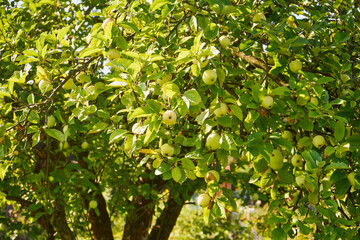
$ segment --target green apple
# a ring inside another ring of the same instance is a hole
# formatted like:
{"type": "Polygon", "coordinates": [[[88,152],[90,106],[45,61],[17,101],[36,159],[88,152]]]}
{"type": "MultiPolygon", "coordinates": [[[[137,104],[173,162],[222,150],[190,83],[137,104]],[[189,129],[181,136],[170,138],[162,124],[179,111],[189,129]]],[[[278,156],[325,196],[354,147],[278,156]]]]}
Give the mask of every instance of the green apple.
{"type": "Polygon", "coordinates": [[[200,207],[204,208],[209,206],[211,199],[211,198],[208,194],[204,193],[205,194],[200,194],[197,199],[197,202],[200,207]]]}
{"type": "Polygon", "coordinates": [[[272,97],[270,96],[265,96],[262,101],[262,106],[267,109],[271,109],[273,107],[274,103],[274,101],[272,97]]]}
{"type": "Polygon", "coordinates": [[[171,157],[174,153],[174,147],[168,144],[163,144],[161,147],[161,154],[166,157],[171,157]]]}
{"type": "Polygon", "coordinates": [[[206,173],[205,178],[205,182],[207,183],[213,180],[216,180],[214,181],[219,182],[220,178],[220,177],[219,173],[215,170],[210,170],[210,171],[206,173]]]}
{"type": "Polygon", "coordinates": [[[72,79],[68,79],[64,85],[62,87],[63,89],[68,90],[72,89],[74,85],[74,81],[72,79]]]}
{"type": "Polygon", "coordinates": [[[170,110],[167,110],[167,111],[163,113],[163,121],[165,124],[170,125],[170,126],[175,124],[177,119],[177,117],[174,111],[170,110]]]}
{"type": "Polygon", "coordinates": [[[221,144],[220,146],[220,137],[221,139],[220,135],[214,132],[212,133],[208,136],[206,140],[206,144],[205,144],[208,148],[212,150],[216,150],[216,149],[220,148],[221,144]]]}
{"type": "Polygon", "coordinates": [[[53,87],[50,81],[44,80],[40,80],[38,84],[39,88],[42,93],[51,91],[53,88],[53,87]]]}
{"type": "Polygon", "coordinates": [[[302,106],[303,106],[309,101],[310,97],[308,94],[303,93],[299,93],[297,96],[297,100],[296,101],[297,105],[302,106]]]}
{"type": "Polygon", "coordinates": [[[296,154],[291,158],[291,162],[294,167],[301,167],[303,164],[303,160],[300,154],[296,154]]]}
{"type": "Polygon", "coordinates": [[[349,76],[345,74],[341,74],[340,79],[344,82],[342,83],[346,83],[349,79],[350,81],[350,77],[349,76]]]}
{"type": "Polygon", "coordinates": [[[206,70],[203,74],[202,79],[203,80],[205,84],[210,85],[214,84],[215,83],[217,79],[217,75],[216,70],[210,69],[206,70]]]}
{"type": "Polygon", "coordinates": [[[107,58],[111,61],[114,59],[120,58],[121,57],[121,53],[116,49],[110,49],[107,53],[107,58]]]}
{"type": "Polygon", "coordinates": [[[262,13],[258,13],[254,15],[253,18],[253,22],[256,23],[261,23],[261,20],[266,20],[266,18],[264,14],[262,13]]]}
{"type": "Polygon", "coordinates": [[[295,73],[296,73],[302,69],[302,63],[298,60],[295,60],[291,61],[289,65],[290,71],[294,72],[295,73]]]}
{"type": "Polygon", "coordinates": [[[306,177],[305,175],[298,175],[300,176],[296,176],[295,180],[298,186],[303,187],[305,185],[305,181],[306,177]]]}
{"type": "Polygon", "coordinates": [[[314,105],[318,106],[319,102],[317,98],[318,97],[312,96],[310,99],[310,103],[314,104],[314,105]]]}
{"type": "Polygon", "coordinates": [[[225,48],[229,46],[231,42],[229,38],[226,36],[222,36],[219,38],[219,42],[222,47],[225,48]]]}
{"type": "Polygon", "coordinates": [[[89,146],[88,141],[87,143],[86,141],[82,143],[81,146],[83,149],[87,149],[89,146]]]}
{"type": "Polygon", "coordinates": [[[321,148],[325,145],[325,140],[323,136],[319,135],[318,135],[314,137],[312,143],[313,141],[313,144],[315,147],[320,149],[321,148]]]}
{"type": "Polygon", "coordinates": [[[272,169],[277,170],[282,168],[283,164],[283,156],[280,150],[276,149],[274,149],[270,157],[270,164],[269,164],[272,169]]]}
{"type": "Polygon", "coordinates": [[[115,20],[112,20],[114,19],[108,18],[104,20],[102,26],[103,30],[105,30],[107,25],[115,20]]]}
{"type": "Polygon", "coordinates": [[[355,186],[355,179],[356,173],[355,172],[351,172],[351,173],[347,175],[347,178],[352,186],[355,186]]]}
{"type": "Polygon", "coordinates": [[[225,103],[221,103],[219,108],[217,108],[214,112],[217,117],[224,117],[227,113],[228,112],[228,108],[226,104],[225,103]]]}
{"type": "Polygon", "coordinates": [[[293,136],[292,132],[291,132],[287,130],[285,130],[282,134],[282,138],[286,139],[291,142],[293,140],[293,136]]]}
{"type": "Polygon", "coordinates": [[[92,209],[93,209],[97,208],[97,201],[95,200],[91,200],[89,204],[89,208],[92,209]]]}
{"type": "Polygon", "coordinates": [[[48,128],[52,128],[55,124],[56,121],[54,116],[53,115],[49,115],[51,116],[48,116],[47,121],[47,126],[48,128]]]}

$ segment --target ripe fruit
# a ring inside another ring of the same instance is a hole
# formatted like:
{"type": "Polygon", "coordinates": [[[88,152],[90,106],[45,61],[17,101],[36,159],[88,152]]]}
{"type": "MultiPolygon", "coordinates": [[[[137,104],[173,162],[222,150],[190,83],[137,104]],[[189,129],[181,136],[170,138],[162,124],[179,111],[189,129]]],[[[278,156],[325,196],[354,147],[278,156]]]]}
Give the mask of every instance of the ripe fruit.
{"type": "Polygon", "coordinates": [[[302,63],[298,60],[293,60],[295,61],[291,61],[289,65],[290,71],[294,72],[295,73],[296,73],[302,69],[302,63]]]}
{"type": "Polygon", "coordinates": [[[296,176],[295,180],[298,185],[298,186],[303,187],[305,185],[305,181],[306,177],[305,175],[299,175],[301,176],[296,176]]]}
{"type": "Polygon", "coordinates": [[[71,79],[69,79],[62,87],[64,88],[62,89],[68,90],[72,89],[74,84],[74,81],[71,79]]]}
{"type": "Polygon", "coordinates": [[[38,84],[40,91],[44,93],[45,92],[51,91],[53,88],[52,84],[50,84],[52,83],[46,80],[40,80],[38,84]]]}
{"type": "Polygon", "coordinates": [[[206,141],[206,145],[209,149],[214,150],[218,149],[219,147],[220,149],[220,137],[221,139],[220,135],[214,132],[212,133],[207,137],[206,141]]]}
{"type": "Polygon", "coordinates": [[[297,154],[296,154],[292,157],[291,162],[294,167],[301,167],[303,163],[302,164],[302,159],[301,155],[297,154]]]}
{"type": "Polygon", "coordinates": [[[222,36],[219,38],[219,42],[222,47],[225,48],[229,46],[231,42],[229,38],[226,36],[222,36]]]}
{"type": "Polygon", "coordinates": [[[284,138],[291,142],[293,138],[293,136],[291,132],[287,130],[285,130],[282,134],[282,138],[284,138]]]}
{"type": "Polygon", "coordinates": [[[89,204],[89,208],[91,208],[92,209],[97,208],[97,201],[95,200],[91,200],[89,204]]]}
{"type": "Polygon", "coordinates": [[[217,79],[217,75],[216,70],[210,69],[206,70],[203,74],[202,79],[203,80],[205,84],[210,85],[214,84],[215,83],[217,79]]]}
{"type": "Polygon", "coordinates": [[[170,110],[167,110],[167,111],[163,113],[163,122],[168,125],[174,125],[176,122],[177,117],[174,111],[170,110]]]}
{"type": "Polygon", "coordinates": [[[254,15],[253,18],[253,22],[256,23],[260,23],[261,21],[261,19],[266,20],[266,18],[264,14],[262,13],[258,13],[254,15]]]}
{"type": "Polygon", "coordinates": [[[47,119],[47,126],[48,128],[52,128],[55,124],[56,121],[54,116],[52,115],[50,115],[47,119]]]}
{"type": "Polygon", "coordinates": [[[313,144],[315,147],[320,149],[321,148],[325,145],[325,140],[323,136],[319,135],[318,135],[314,137],[313,140],[313,144]]]}
{"type": "Polygon", "coordinates": [[[283,164],[283,156],[280,150],[276,149],[274,149],[270,157],[270,164],[269,164],[272,169],[277,170],[282,168],[283,164]]]}
{"type": "Polygon", "coordinates": [[[89,146],[88,141],[87,143],[86,141],[82,143],[81,146],[83,149],[87,149],[89,146]]]}
{"type": "Polygon", "coordinates": [[[207,183],[213,180],[216,180],[214,181],[219,182],[220,178],[220,176],[218,172],[214,170],[210,170],[212,171],[207,172],[205,176],[205,182],[207,183]]]}
{"type": "Polygon", "coordinates": [[[225,103],[221,103],[219,108],[217,108],[214,112],[217,117],[224,117],[227,113],[228,112],[228,108],[226,104],[225,103]]]}
{"type": "Polygon", "coordinates": [[[163,144],[161,147],[161,154],[166,157],[171,157],[174,153],[174,147],[170,146],[172,145],[167,144],[163,144]]]}
{"type": "Polygon", "coordinates": [[[113,19],[109,18],[108,18],[104,20],[102,26],[102,27],[105,31],[107,25],[112,22],[113,22],[113,19]]]}
{"type": "Polygon", "coordinates": [[[211,198],[208,194],[204,193],[206,194],[200,194],[197,199],[197,202],[199,206],[204,208],[209,206],[211,199],[211,198]]]}
{"type": "Polygon", "coordinates": [[[266,96],[263,98],[262,105],[263,107],[267,109],[271,109],[273,107],[274,103],[273,98],[270,96],[266,96]]]}
{"type": "Polygon", "coordinates": [[[120,58],[121,56],[120,52],[116,49],[110,49],[107,53],[107,57],[110,61],[114,59],[120,58]]]}
{"type": "Polygon", "coordinates": [[[356,173],[355,172],[351,172],[351,173],[347,175],[347,178],[352,186],[355,186],[355,179],[356,173]]]}

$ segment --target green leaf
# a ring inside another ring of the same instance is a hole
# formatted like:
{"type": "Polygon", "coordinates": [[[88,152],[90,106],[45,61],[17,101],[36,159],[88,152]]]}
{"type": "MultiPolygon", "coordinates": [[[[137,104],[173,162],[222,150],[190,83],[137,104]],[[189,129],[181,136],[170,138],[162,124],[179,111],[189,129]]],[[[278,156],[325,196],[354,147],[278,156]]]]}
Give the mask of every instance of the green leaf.
{"type": "Polygon", "coordinates": [[[231,113],[235,115],[240,121],[243,121],[243,113],[240,107],[239,107],[236,105],[233,104],[229,105],[229,106],[231,110],[231,113]]]}
{"type": "Polygon", "coordinates": [[[350,183],[347,178],[344,178],[340,180],[335,183],[335,192],[336,196],[340,197],[341,196],[346,193],[349,189],[351,185],[350,184],[350,183]]]}
{"type": "Polygon", "coordinates": [[[306,161],[306,165],[309,171],[310,170],[316,168],[318,162],[322,162],[322,159],[318,152],[314,150],[303,151],[302,155],[306,161]]]}
{"type": "Polygon", "coordinates": [[[91,48],[87,48],[83,50],[79,56],[80,58],[84,58],[90,56],[95,56],[101,53],[104,50],[101,48],[94,48],[96,49],[91,48]]]}
{"type": "Polygon", "coordinates": [[[196,89],[189,89],[191,90],[187,90],[184,94],[184,97],[189,101],[190,105],[197,105],[201,103],[202,101],[202,99],[200,95],[196,89]]]}
{"type": "Polygon", "coordinates": [[[0,163],[0,179],[3,181],[4,180],[8,167],[12,164],[8,161],[4,161],[3,163],[0,163]]]}
{"type": "Polygon", "coordinates": [[[318,85],[323,84],[330,82],[335,81],[335,79],[331,77],[321,77],[321,78],[316,81],[316,82],[318,85]]]}
{"type": "Polygon", "coordinates": [[[162,85],[161,89],[170,99],[175,97],[176,96],[180,94],[180,90],[177,85],[173,82],[167,82],[162,85]]]}
{"type": "Polygon", "coordinates": [[[283,239],[286,240],[286,237],[287,235],[281,227],[277,227],[279,228],[275,228],[272,232],[271,234],[272,238],[272,239],[283,240],[283,239]]]}
{"type": "Polygon", "coordinates": [[[311,119],[305,118],[301,120],[300,119],[299,125],[303,130],[308,131],[313,131],[313,121],[311,119]]]}
{"type": "Polygon", "coordinates": [[[356,134],[349,136],[347,139],[348,143],[349,142],[351,150],[352,149],[359,149],[360,147],[360,134],[356,134]]]}
{"type": "Polygon", "coordinates": [[[176,182],[179,182],[180,178],[181,180],[182,175],[181,170],[180,168],[176,166],[176,167],[173,168],[171,172],[173,180],[176,182]]]}
{"type": "Polygon", "coordinates": [[[195,169],[195,165],[194,165],[193,161],[187,158],[182,158],[181,161],[182,165],[184,169],[193,170],[195,169]]]}
{"type": "Polygon", "coordinates": [[[344,32],[339,32],[334,35],[334,39],[336,43],[341,43],[346,41],[350,39],[350,35],[348,33],[344,32]]]}
{"type": "Polygon", "coordinates": [[[109,142],[110,143],[114,143],[119,141],[123,139],[126,133],[127,135],[128,131],[126,130],[121,129],[117,129],[110,135],[109,142]]]}
{"type": "Polygon", "coordinates": [[[290,88],[289,90],[287,87],[279,87],[275,88],[272,92],[272,94],[282,96],[286,95],[287,96],[291,94],[290,88]]]}
{"type": "Polygon", "coordinates": [[[349,169],[350,167],[346,164],[343,162],[334,162],[332,163],[325,168],[325,170],[341,169],[349,169]]]}
{"type": "Polygon", "coordinates": [[[206,38],[210,40],[214,39],[218,34],[219,33],[219,29],[220,29],[218,25],[214,23],[211,23],[205,28],[204,33],[205,38],[206,38]]]}
{"type": "Polygon", "coordinates": [[[138,28],[135,24],[128,22],[123,22],[119,24],[119,26],[125,28],[134,30],[136,33],[140,33],[139,29],[138,28]]]}
{"type": "Polygon", "coordinates": [[[146,117],[151,115],[155,113],[154,112],[149,106],[142,106],[144,107],[139,107],[134,110],[130,115],[129,113],[128,120],[131,120],[135,118],[146,117]]]}
{"type": "Polygon", "coordinates": [[[56,139],[61,142],[64,142],[65,140],[64,134],[58,130],[56,129],[44,129],[46,133],[47,134],[51,137],[55,138],[56,139]]]}
{"type": "Polygon", "coordinates": [[[337,140],[340,141],[342,140],[345,135],[345,129],[346,131],[344,123],[341,121],[337,121],[336,123],[334,135],[337,140]]]}
{"type": "Polygon", "coordinates": [[[291,184],[295,182],[295,180],[294,176],[285,170],[280,169],[279,171],[278,169],[278,176],[279,178],[281,183],[287,184],[291,184]]]}

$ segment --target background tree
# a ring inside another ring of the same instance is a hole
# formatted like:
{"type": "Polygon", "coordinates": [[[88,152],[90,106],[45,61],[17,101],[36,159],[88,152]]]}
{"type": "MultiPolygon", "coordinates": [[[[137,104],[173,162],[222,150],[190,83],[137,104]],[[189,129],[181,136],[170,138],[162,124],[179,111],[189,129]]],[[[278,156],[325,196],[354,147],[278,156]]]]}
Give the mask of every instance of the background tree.
{"type": "Polygon", "coordinates": [[[113,239],[112,222],[120,215],[127,216],[122,239],[167,239],[183,206],[196,191],[202,193],[204,223],[227,217],[227,210],[237,210],[233,190],[237,188],[240,198],[259,198],[269,211],[258,223],[259,234],[276,239],[306,235],[318,238],[354,238],[359,235],[359,198],[360,178],[358,172],[360,155],[359,84],[359,6],[357,1],[191,1],[156,0],[151,3],[144,1],[77,1],[80,3],[41,0],[20,2],[2,1],[0,25],[0,105],[1,205],[12,204],[27,220],[14,225],[2,217],[8,236],[24,228],[33,237],[73,239],[79,236],[96,239],[113,239]],[[33,228],[33,223],[41,224],[43,232],[33,228]],[[233,189],[226,188],[224,183],[232,184],[233,189]]]}

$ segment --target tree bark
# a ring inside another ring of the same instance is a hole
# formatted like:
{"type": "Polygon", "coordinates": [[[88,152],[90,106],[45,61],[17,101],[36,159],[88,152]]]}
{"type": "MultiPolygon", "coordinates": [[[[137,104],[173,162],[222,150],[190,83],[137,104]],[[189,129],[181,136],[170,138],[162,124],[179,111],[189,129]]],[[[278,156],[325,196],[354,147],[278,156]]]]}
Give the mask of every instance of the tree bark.
{"type": "MultiPolygon", "coordinates": [[[[102,194],[98,192],[95,196],[97,203],[97,208],[99,211],[99,217],[97,214],[94,209],[89,210],[88,214],[89,220],[91,223],[91,228],[93,235],[94,239],[99,240],[114,240],[112,231],[110,218],[106,207],[106,202],[102,194]]],[[[86,207],[89,208],[89,201],[85,199],[86,205],[86,207]]]]}
{"type": "Polygon", "coordinates": [[[184,201],[180,204],[176,203],[172,196],[167,201],[166,205],[161,214],[157,220],[155,226],[153,227],[149,237],[148,240],[167,240],[169,237],[176,223],[178,217],[184,204],[184,201]]]}
{"type": "Polygon", "coordinates": [[[144,196],[135,196],[132,203],[135,209],[134,210],[130,210],[127,216],[122,240],[147,240],[150,227],[152,223],[152,219],[154,212],[155,204],[154,200],[150,199],[145,199],[144,196]]]}

